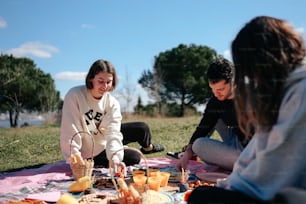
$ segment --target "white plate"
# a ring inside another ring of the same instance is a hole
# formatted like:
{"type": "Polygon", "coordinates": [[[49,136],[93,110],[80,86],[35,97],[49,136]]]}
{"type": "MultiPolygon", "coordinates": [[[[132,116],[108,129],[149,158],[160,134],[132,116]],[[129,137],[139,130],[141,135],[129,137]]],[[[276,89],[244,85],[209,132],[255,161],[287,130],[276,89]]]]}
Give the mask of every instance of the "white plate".
{"type": "Polygon", "coordinates": [[[196,173],[196,175],[200,180],[210,182],[214,182],[214,184],[217,180],[218,179],[226,178],[229,175],[224,173],[218,172],[198,172],[200,173],[196,173]]]}
{"type": "MultiPolygon", "coordinates": [[[[152,190],[148,190],[147,193],[149,194],[144,193],[144,194],[149,195],[149,200],[146,200],[146,203],[149,204],[170,204],[174,203],[174,198],[170,194],[163,192],[157,192],[152,190]]],[[[143,199],[145,200],[144,196],[143,199]]]]}

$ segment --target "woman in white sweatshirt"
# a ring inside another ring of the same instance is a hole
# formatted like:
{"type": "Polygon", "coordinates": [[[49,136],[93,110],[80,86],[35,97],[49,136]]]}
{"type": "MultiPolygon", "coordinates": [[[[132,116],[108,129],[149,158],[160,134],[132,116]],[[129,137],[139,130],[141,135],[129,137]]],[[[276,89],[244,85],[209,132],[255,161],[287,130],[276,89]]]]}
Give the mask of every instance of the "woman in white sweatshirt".
{"type": "Polygon", "coordinates": [[[232,173],[225,179],[217,179],[217,187],[201,187],[194,190],[189,197],[188,203],[236,203],[234,204],[245,203],[251,204],[256,203],[305,203],[306,199],[306,85],[305,45],[302,36],[298,35],[289,23],[281,19],[265,16],[258,16],[251,20],[241,29],[232,43],[232,52],[235,69],[235,100],[239,124],[245,135],[251,135],[253,127],[256,132],[247,146],[240,155],[234,166],[232,173]]]}
{"type": "Polygon", "coordinates": [[[110,163],[114,169],[121,169],[126,165],[138,164],[141,158],[139,152],[132,150],[124,150],[122,141],[123,137],[120,130],[122,117],[118,101],[109,93],[115,89],[118,81],[116,71],[111,62],[104,60],[97,60],[92,65],[86,77],[86,85],[75,87],[69,90],[65,97],[62,112],[62,117],[60,133],[60,142],[62,154],[68,163],[71,154],[78,155],[85,159],[94,157],[95,166],[102,166],[107,167],[110,163]]]}

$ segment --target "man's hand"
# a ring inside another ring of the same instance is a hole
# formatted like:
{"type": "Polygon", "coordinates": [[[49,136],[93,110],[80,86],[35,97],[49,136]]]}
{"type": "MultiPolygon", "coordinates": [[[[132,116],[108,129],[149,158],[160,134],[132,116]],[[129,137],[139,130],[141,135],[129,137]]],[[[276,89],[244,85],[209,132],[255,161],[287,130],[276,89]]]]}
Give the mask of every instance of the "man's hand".
{"type": "Polygon", "coordinates": [[[188,144],[190,145],[187,145],[185,151],[183,155],[176,164],[176,170],[178,171],[182,171],[182,169],[186,170],[190,159],[192,159],[193,153],[192,148],[192,144],[188,144]]]}

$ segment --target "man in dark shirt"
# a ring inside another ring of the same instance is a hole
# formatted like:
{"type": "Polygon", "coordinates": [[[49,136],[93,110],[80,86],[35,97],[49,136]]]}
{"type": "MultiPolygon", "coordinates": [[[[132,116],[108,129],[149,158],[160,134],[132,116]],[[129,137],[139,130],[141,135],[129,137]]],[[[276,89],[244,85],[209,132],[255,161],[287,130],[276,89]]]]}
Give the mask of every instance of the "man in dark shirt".
{"type": "Polygon", "coordinates": [[[218,59],[209,66],[207,73],[207,77],[209,85],[214,95],[210,99],[207,104],[202,118],[185,149],[183,156],[179,159],[176,165],[176,170],[186,169],[189,161],[193,156],[195,154],[203,161],[207,163],[217,165],[228,170],[232,170],[234,162],[235,162],[245,145],[245,141],[243,133],[239,129],[233,100],[234,96],[233,87],[234,89],[233,78],[234,67],[232,63],[225,59],[221,58],[218,59]],[[215,129],[218,132],[222,139],[221,141],[209,138],[215,129]]]}

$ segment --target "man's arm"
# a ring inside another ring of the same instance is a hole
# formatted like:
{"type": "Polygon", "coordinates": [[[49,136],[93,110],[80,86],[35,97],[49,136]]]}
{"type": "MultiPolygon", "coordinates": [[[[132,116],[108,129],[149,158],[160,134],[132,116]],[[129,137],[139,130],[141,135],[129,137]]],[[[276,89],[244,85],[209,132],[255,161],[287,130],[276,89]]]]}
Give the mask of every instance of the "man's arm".
{"type": "Polygon", "coordinates": [[[189,144],[191,144],[198,138],[203,137],[207,137],[210,132],[212,131],[216,124],[220,116],[219,111],[220,108],[218,104],[220,102],[214,97],[212,97],[208,102],[205,109],[201,120],[199,124],[193,134],[189,142],[189,144]]]}

